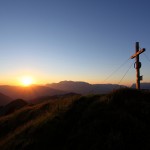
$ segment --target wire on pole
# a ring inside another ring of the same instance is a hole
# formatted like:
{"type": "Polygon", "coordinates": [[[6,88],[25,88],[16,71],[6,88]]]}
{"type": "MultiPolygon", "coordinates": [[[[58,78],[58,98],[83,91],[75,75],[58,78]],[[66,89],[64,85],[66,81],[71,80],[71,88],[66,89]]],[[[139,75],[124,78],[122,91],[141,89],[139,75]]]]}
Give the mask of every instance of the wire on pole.
{"type": "Polygon", "coordinates": [[[130,59],[129,57],[127,60],[123,62],[120,66],[109,75],[103,82],[105,82],[114,74],[126,64],[127,64],[127,63],[130,59]]]}
{"type": "Polygon", "coordinates": [[[135,63],[133,62],[125,73],[121,79],[118,83],[119,84],[120,84],[129,71],[133,65],[135,63]]]}

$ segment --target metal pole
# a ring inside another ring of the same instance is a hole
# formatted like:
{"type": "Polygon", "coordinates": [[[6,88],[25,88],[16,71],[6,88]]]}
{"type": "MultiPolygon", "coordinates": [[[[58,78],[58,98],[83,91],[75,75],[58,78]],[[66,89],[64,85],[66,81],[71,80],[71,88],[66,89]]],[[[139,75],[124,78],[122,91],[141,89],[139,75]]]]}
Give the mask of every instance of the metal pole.
{"type": "MultiPolygon", "coordinates": [[[[139,89],[140,91],[140,67],[139,56],[138,54],[135,58],[136,60],[136,89],[139,89]]],[[[136,47],[135,52],[136,54],[139,50],[139,42],[136,42],[136,46],[134,47],[136,47]]]]}

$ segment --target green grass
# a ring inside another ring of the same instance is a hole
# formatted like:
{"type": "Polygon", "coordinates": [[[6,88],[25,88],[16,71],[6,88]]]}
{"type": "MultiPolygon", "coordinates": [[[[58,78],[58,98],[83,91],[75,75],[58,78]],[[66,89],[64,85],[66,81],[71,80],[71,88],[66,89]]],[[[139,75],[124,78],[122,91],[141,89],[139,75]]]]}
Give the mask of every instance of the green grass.
{"type": "Polygon", "coordinates": [[[95,95],[80,97],[82,96],[60,98],[54,101],[48,101],[21,109],[10,115],[0,118],[0,149],[5,150],[41,150],[46,149],[59,150],[57,149],[66,150],[96,150],[103,149],[101,150],[119,149],[123,150],[134,149],[150,150],[150,92],[146,92],[129,89],[120,89],[106,95],[95,95]]]}

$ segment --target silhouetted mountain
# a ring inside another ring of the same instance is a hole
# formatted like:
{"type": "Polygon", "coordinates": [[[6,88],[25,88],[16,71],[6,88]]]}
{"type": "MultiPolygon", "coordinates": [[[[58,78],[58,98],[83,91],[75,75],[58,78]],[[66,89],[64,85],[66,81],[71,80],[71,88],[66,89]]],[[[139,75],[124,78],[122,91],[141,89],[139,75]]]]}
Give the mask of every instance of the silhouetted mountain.
{"type": "Polygon", "coordinates": [[[0,94],[0,106],[5,105],[12,101],[12,98],[8,97],[10,96],[5,96],[8,94],[5,95],[1,93],[0,94]]]}
{"type": "Polygon", "coordinates": [[[3,107],[0,111],[0,115],[6,115],[10,114],[19,109],[29,104],[25,101],[21,99],[16,99],[18,100],[15,100],[11,102],[4,106],[3,107]]]}
{"type": "Polygon", "coordinates": [[[29,100],[37,97],[46,96],[50,96],[59,94],[63,94],[67,92],[65,92],[60,90],[53,89],[49,87],[43,86],[34,85],[34,86],[27,87],[13,86],[0,86],[0,92],[1,92],[13,98],[14,99],[22,99],[29,100]]]}
{"type": "Polygon", "coordinates": [[[102,94],[107,93],[115,89],[117,89],[121,87],[124,87],[116,84],[90,84],[85,82],[81,82],[67,81],[62,81],[58,83],[47,84],[47,86],[52,88],[65,91],[78,93],[81,94],[102,94]]]}
{"type": "MultiPolygon", "coordinates": [[[[141,84],[141,89],[149,89],[150,91],[150,83],[141,83],[140,86],[141,84]]],[[[135,83],[130,87],[132,88],[136,88],[136,84],[135,83]]]]}
{"type": "Polygon", "coordinates": [[[145,150],[150,150],[150,137],[149,139],[150,131],[150,92],[146,91],[142,91],[131,89],[121,89],[110,93],[106,95],[80,96],[61,99],[54,101],[46,101],[42,103],[30,106],[26,106],[18,111],[16,111],[10,115],[0,118],[0,149],[3,150],[41,150],[45,149],[60,150],[110,150],[114,149],[119,150],[128,150],[132,149],[145,150]]]}

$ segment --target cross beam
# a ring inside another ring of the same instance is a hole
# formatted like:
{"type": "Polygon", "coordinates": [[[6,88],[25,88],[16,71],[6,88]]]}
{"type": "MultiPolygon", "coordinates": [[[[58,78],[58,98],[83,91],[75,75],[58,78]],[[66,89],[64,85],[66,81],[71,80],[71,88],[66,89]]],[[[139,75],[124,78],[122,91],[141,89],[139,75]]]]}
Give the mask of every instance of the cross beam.
{"type": "Polygon", "coordinates": [[[136,57],[138,55],[144,52],[145,50],[145,48],[144,48],[140,50],[136,53],[130,57],[132,59],[136,57]]]}
{"type": "Polygon", "coordinates": [[[140,74],[141,62],[139,60],[139,55],[145,51],[145,48],[144,48],[140,50],[139,49],[139,42],[136,42],[135,49],[135,54],[134,54],[130,57],[131,59],[135,58],[136,62],[135,60],[136,75],[136,89],[139,89],[140,91],[140,80],[142,80],[142,76],[140,76],[140,74]]]}

